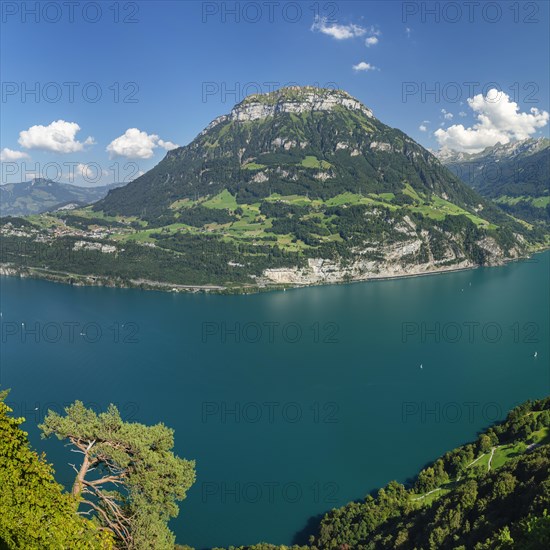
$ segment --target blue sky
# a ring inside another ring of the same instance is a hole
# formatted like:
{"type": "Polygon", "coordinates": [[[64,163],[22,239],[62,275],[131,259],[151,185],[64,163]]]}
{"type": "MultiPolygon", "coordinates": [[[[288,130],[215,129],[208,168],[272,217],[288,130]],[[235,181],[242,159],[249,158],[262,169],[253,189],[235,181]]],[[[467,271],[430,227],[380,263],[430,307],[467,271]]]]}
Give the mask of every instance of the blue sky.
{"type": "Polygon", "coordinates": [[[168,148],[189,143],[213,118],[229,111],[246,93],[265,92],[289,83],[341,87],[363,102],[386,124],[399,128],[432,150],[443,145],[472,152],[499,140],[548,135],[549,87],[549,2],[368,2],[261,2],[81,2],[71,11],[63,2],[42,3],[38,14],[31,13],[37,2],[2,2],[1,52],[2,108],[0,144],[3,154],[2,183],[19,181],[35,173],[66,181],[73,173],[75,183],[88,185],[126,179],[151,168],[162,159],[168,148]],[[494,101],[485,95],[491,87],[501,91],[494,101]]]}

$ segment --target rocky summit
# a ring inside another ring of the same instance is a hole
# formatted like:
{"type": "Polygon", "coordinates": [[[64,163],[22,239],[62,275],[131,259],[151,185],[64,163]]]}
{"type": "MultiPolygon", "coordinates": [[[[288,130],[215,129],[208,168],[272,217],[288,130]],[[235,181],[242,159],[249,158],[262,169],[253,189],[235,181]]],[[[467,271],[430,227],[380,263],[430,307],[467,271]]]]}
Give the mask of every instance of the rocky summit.
{"type": "Polygon", "coordinates": [[[357,100],[345,92],[338,90],[294,87],[290,87],[280,92],[275,92],[268,94],[257,94],[249,96],[243,101],[233,108],[230,115],[223,116],[216,120],[214,125],[225,120],[248,121],[253,121],[285,113],[292,113],[297,114],[326,111],[331,111],[338,107],[360,111],[369,117],[373,117],[372,112],[357,100]]]}

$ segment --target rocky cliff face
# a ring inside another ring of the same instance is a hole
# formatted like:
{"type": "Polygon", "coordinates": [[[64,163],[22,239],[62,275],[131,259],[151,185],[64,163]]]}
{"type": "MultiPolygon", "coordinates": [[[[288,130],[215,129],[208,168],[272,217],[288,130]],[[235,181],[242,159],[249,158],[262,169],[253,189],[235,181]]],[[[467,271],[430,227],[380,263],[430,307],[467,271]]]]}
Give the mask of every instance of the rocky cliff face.
{"type": "MultiPolygon", "coordinates": [[[[424,275],[434,273],[472,268],[479,265],[464,253],[459,239],[448,234],[449,242],[444,251],[435,257],[430,245],[428,236],[426,232],[415,233],[410,231],[408,240],[384,247],[374,246],[354,250],[354,258],[350,261],[335,260],[323,258],[309,258],[306,266],[264,270],[263,276],[266,283],[297,285],[325,284],[424,275]]],[[[519,258],[525,253],[520,245],[511,248],[506,257],[497,242],[492,237],[486,237],[478,241],[478,246],[484,250],[490,260],[486,265],[500,265],[507,261],[519,258]]],[[[518,241],[522,242],[522,237],[517,234],[518,241]]]]}
{"type": "Polygon", "coordinates": [[[251,122],[286,113],[299,114],[313,112],[328,112],[340,107],[354,111],[358,111],[370,118],[374,118],[373,112],[359,101],[343,91],[313,88],[291,87],[267,94],[257,94],[249,96],[233,108],[230,114],[218,117],[209,124],[201,134],[203,135],[213,128],[226,121],[251,122]]]}
{"type": "Polygon", "coordinates": [[[245,121],[252,121],[283,113],[291,113],[298,114],[316,111],[331,111],[339,106],[347,109],[359,111],[373,119],[373,112],[359,101],[345,92],[337,90],[324,90],[313,88],[291,88],[285,89],[284,93],[274,92],[264,95],[253,95],[248,97],[234,108],[229,116],[230,120],[245,121]]]}

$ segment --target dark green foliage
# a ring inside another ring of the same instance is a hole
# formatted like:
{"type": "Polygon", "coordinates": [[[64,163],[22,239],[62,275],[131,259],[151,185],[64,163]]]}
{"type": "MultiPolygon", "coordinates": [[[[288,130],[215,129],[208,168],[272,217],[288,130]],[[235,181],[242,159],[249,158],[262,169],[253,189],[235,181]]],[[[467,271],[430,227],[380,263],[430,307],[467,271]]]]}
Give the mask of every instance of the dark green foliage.
{"type": "Polygon", "coordinates": [[[187,491],[195,480],[194,462],[179,458],[172,453],[174,442],[173,431],[162,424],[149,427],[138,423],[124,422],[115,406],[111,405],[106,412],[97,414],[78,401],[65,409],[65,416],[49,411],[40,427],[45,437],[55,435],[61,440],[66,440],[82,454],[82,462],[79,466],[73,488],[73,494],[79,505],[101,525],[115,536],[118,544],[130,550],[172,550],[175,540],[167,525],[168,521],[180,513],[176,502],[185,499],[187,491]]]}
{"type": "Polygon", "coordinates": [[[228,210],[218,209],[210,209],[199,206],[191,208],[184,209],[174,218],[178,223],[182,223],[196,227],[202,227],[209,223],[225,224],[236,220],[237,218],[231,215],[228,210]]]}
{"type": "MultiPolygon", "coordinates": [[[[310,547],[294,545],[290,546],[281,546],[265,543],[262,543],[249,546],[241,546],[237,547],[231,546],[226,550],[306,550],[310,547]]],[[[214,548],[211,550],[225,550],[222,548],[214,548]]]]}
{"type": "Polygon", "coordinates": [[[0,226],[9,224],[16,228],[31,228],[35,226],[31,222],[24,218],[11,216],[6,216],[4,217],[0,217],[0,226]]]}
{"type": "Polygon", "coordinates": [[[520,441],[533,431],[550,426],[550,398],[535,402],[527,402],[510,412],[506,421],[489,429],[475,444],[469,444],[449,452],[419,473],[414,486],[414,493],[426,493],[461,477],[461,482],[454,481],[450,487],[451,491],[435,500],[432,505],[416,506],[403,486],[394,482],[379,491],[376,497],[368,496],[363,502],[356,502],[328,513],[322,520],[317,533],[311,541],[311,548],[320,550],[345,548],[377,550],[388,549],[444,549],[473,548],[477,550],[506,548],[540,550],[546,549],[550,540],[550,519],[547,515],[550,505],[550,444],[541,445],[512,458],[497,470],[466,469],[478,453],[485,452],[493,446],[520,441]]]}
{"type": "Polygon", "coordinates": [[[514,204],[501,203],[500,206],[504,211],[516,217],[524,220],[530,223],[542,222],[546,224],[550,224],[550,204],[545,207],[536,207],[528,200],[520,200],[514,204]]]}
{"type": "Polygon", "coordinates": [[[102,218],[96,217],[85,218],[73,215],[74,214],[60,214],[59,218],[64,220],[66,224],[71,226],[76,227],[83,229],[87,229],[91,226],[112,227],[112,228],[119,227],[126,227],[126,224],[119,222],[111,220],[106,220],[102,218]]]}
{"type": "Polygon", "coordinates": [[[30,448],[26,433],[19,428],[25,419],[10,417],[11,410],[4,401],[8,392],[2,391],[0,395],[0,548],[9,548],[13,550],[56,550],[62,548],[84,550],[108,549],[113,547],[111,536],[99,530],[99,525],[76,514],[76,501],[69,495],[64,492],[62,486],[55,481],[51,465],[47,463],[44,456],[40,456],[30,448]]]}
{"type": "Polygon", "coordinates": [[[261,203],[260,210],[262,214],[271,218],[300,217],[309,213],[310,209],[305,206],[300,206],[288,204],[281,201],[265,201],[261,203]]]}

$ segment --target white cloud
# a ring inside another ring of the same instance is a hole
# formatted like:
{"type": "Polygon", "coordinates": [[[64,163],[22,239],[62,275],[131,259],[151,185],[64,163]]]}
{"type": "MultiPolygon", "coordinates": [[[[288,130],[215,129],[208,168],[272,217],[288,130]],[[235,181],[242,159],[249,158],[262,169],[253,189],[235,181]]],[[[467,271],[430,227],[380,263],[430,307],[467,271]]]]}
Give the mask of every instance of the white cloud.
{"type": "Polygon", "coordinates": [[[96,171],[89,165],[81,163],[77,164],[76,169],[77,174],[85,179],[89,179],[95,177],[95,173],[96,171]]]}
{"type": "Polygon", "coordinates": [[[362,61],[356,65],[353,65],[353,70],[359,72],[365,72],[373,70],[377,70],[378,69],[374,66],[366,62],[362,61]]]}
{"type": "Polygon", "coordinates": [[[407,36],[407,38],[411,38],[410,37],[412,33],[412,29],[408,27],[406,27],[405,30],[405,32],[407,36]]]}
{"type": "Polygon", "coordinates": [[[460,111],[459,114],[460,117],[466,117],[467,115],[467,113],[463,111],[460,111]]]}
{"type": "Polygon", "coordinates": [[[474,112],[478,122],[471,127],[466,128],[461,124],[451,126],[445,130],[438,129],[435,134],[440,146],[462,151],[475,152],[482,151],[485,147],[492,146],[499,142],[504,144],[514,140],[526,139],[549,122],[549,113],[532,107],[529,112],[519,112],[519,106],[506,94],[495,89],[491,89],[486,96],[479,94],[467,100],[469,106],[474,112]]]}
{"type": "Polygon", "coordinates": [[[419,127],[419,130],[423,132],[426,132],[428,127],[423,124],[422,123],[419,127]]]}
{"type": "Polygon", "coordinates": [[[355,24],[343,25],[335,23],[328,23],[327,17],[316,16],[312,25],[311,30],[315,32],[319,32],[333,37],[338,40],[343,40],[366,35],[367,29],[355,24]]]}
{"type": "Polygon", "coordinates": [[[449,120],[453,119],[453,114],[449,112],[448,112],[444,114],[444,118],[447,120],[449,120]]]}
{"type": "Polygon", "coordinates": [[[27,153],[20,151],[12,150],[8,148],[5,148],[0,151],[0,161],[15,161],[29,158],[29,155],[27,153]]]}
{"type": "Polygon", "coordinates": [[[97,163],[93,163],[87,164],[79,163],[76,167],[76,173],[86,181],[92,183],[96,183],[101,180],[102,177],[110,175],[108,171],[101,168],[97,163]]]}
{"type": "Polygon", "coordinates": [[[165,141],[159,138],[158,145],[168,151],[179,147],[179,145],[169,141],[165,141]]]}
{"type": "Polygon", "coordinates": [[[365,41],[366,46],[369,47],[372,45],[376,45],[379,41],[379,39],[375,36],[369,36],[365,41]]]}
{"type": "Polygon", "coordinates": [[[20,132],[20,136],[18,141],[21,146],[28,149],[40,149],[60,153],[69,153],[82,151],[85,145],[91,145],[95,143],[93,137],[88,137],[83,143],[76,140],[76,135],[80,130],[80,126],[74,122],[67,122],[63,120],[57,120],[47,126],[37,125],[31,127],[27,130],[20,132]]]}
{"type": "Polygon", "coordinates": [[[162,147],[166,150],[170,150],[179,147],[179,145],[160,139],[158,135],[152,134],[150,135],[136,128],[130,128],[122,135],[115,139],[107,146],[106,150],[110,153],[110,157],[121,156],[121,157],[147,159],[153,157],[153,150],[158,147],[162,147]]]}

